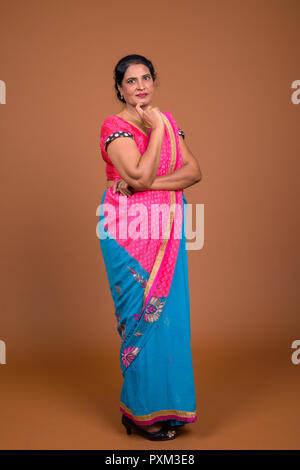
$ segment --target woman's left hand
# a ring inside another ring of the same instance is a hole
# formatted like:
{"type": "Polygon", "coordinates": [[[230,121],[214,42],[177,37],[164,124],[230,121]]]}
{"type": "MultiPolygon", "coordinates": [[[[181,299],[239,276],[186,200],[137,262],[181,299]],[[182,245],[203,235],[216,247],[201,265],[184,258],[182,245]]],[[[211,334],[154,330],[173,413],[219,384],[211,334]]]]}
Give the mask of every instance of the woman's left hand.
{"type": "Polygon", "coordinates": [[[118,179],[120,180],[115,181],[113,185],[113,193],[117,193],[118,192],[127,197],[133,196],[132,195],[134,191],[132,189],[126,181],[122,179],[118,179]],[[130,187],[131,189],[129,189],[130,187]]]}

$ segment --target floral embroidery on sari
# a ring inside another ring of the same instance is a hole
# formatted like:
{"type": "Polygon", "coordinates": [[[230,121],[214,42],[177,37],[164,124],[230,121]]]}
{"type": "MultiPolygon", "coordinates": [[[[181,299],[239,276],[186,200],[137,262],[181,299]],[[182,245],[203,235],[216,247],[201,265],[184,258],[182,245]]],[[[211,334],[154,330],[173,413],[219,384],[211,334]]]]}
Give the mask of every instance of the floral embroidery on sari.
{"type": "Polygon", "coordinates": [[[148,322],[153,322],[158,320],[165,304],[166,300],[161,300],[160,298],[152,297],[149,304],[146,309],[146,312],[144,316],[144,320],[148,322]]]}
{"type": "Polygon", "coordinates": [[[134,347],[130,347],[126,348],[122,354],[122,361],[126,368],[127,367],[130,365],[130,364],[135,358],[139,352],[140,350],[140,348],[136,347],[132,346],[134,347]]]}
{"type": "Polygon", "coordinates": [[[144,319],[146,322],[150,322],[150,323],[158,320],[163,309],[166,299],[162,300],[160,299],[162,298],[155,297],[151,297],[151,299],[145,310],[145,311],[138,315],[135,315],[135,320],[139,320],[142,314],[144,313],[144,319]]]}
{"type": "Polygon", "coordinates": [[[121,293],[121,289],[119,285],[118,287],[116,284],[115,289],[117,293],[121,293]]]}
{"type": "Polygon", "coordinates": [[[127,266],[128,269],[133,273],[133,277],[135,278],[138,283],[140,283],[143,288],[145,288],[147,283],[147,280],[144,280],[142,276],[134,269],[127,266]]]}

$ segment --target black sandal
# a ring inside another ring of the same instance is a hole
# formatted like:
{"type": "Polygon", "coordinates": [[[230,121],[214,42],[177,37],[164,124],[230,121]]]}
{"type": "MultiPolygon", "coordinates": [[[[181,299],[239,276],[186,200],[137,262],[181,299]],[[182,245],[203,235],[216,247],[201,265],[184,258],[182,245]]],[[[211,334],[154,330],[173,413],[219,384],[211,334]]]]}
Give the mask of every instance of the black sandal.
{"type": "Polygon", "coordinates": [[[125,427],[127,432],[127,434],[131,434],[132,430],[131,428],[132,428],[138,431],[145,437],[150,440],[161,441],[166,440],[170,440],[175,439],[176,435],[175,433],[173,436],[169,436],[168,431],[171,428],[164,424],[161,430],[154,432],[149,432],[143,429],[132,420],[123,414],[122,415],[122,423],[125,427]]]}

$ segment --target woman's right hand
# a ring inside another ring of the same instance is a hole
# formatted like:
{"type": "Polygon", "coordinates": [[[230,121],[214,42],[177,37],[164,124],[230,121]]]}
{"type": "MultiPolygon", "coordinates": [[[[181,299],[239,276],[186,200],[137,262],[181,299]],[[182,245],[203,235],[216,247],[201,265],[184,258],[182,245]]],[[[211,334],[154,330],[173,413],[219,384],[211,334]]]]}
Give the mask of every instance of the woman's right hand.
{"type": "Polygon", "coordinates": [[[133,187],[132,190],[128,188],[131,188],[127,182],[121,178],[121,179],[115,181],[113,185],[113,192],[114,194],[119,192],[120,193],[125,196],[128,197],[132,196],[133,192],[133,187]]]}
{"type": "Polygon", "coordinates": [[[136,109],[140,117],[144,122],[144,123],[148,125],[153,129],[158,128],[160,128],[164,129],[164,122],[160,111],[158,107],[156,107],[148,106],[146,110],[142,109],[140,103],[136,104],[136,109]]]}

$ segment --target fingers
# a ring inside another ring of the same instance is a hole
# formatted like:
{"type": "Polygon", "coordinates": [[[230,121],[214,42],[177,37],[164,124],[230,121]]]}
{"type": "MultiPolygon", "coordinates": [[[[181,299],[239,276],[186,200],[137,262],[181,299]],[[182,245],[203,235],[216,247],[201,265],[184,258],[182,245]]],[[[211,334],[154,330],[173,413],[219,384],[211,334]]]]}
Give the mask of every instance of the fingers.
{"type": "Polygon", "coordinates": [[[136,108],[137,111],[141,119],[143,119],[144,112],[142,108],[140,107],[140,103],[137,103],[136,108]]]}
{"type": "Polygon", "coordinates": [[[128,197],[132,196],[132,192],[127,188],[120,188],[120,193],[127,197],[128,197]]]}
{"type": "Polygon", "coordinates": [[[114,182],[113,187],[113,193],[119,193],[123,195],[124,196],[128,197],[132,196],[133,193],[128,188],[128,183],[125,181],[121,179],[114,182]]]}

